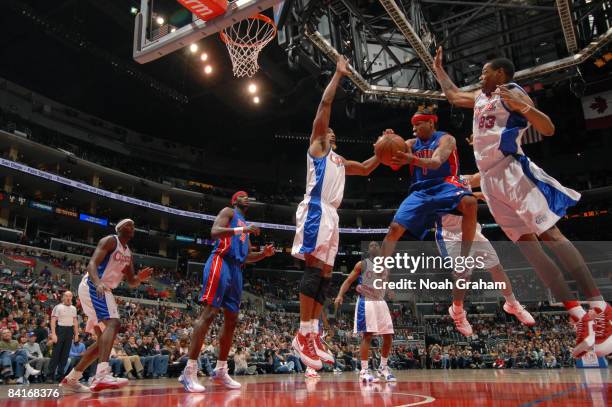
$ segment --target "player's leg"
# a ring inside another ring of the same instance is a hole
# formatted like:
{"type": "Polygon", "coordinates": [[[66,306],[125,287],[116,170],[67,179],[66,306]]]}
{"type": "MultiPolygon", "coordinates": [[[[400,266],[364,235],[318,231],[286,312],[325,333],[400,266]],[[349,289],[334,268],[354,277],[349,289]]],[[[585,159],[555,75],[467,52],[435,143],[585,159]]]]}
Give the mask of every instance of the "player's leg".
{"type": "Polygon", "coordinates": [[[242,284],[243,286],[241,265],[237,263],[229,266],[231,273],[231,281],[222,301],[222,306],[224,309],[224,321],[219,343],[219,352],[216,365],[212,375],[213,381],[223,385],[227,388],[232,389],[239,389],[242,385],[230,377],[228,370],[227,360],[232,343],[235,329],[238,319],[242,293],[242,284]]]}
{"type": "Polygon", "coordinates": [[[367,383],[378,382],[379,380],[371,374],[369,370],[369,366],[368,362],[369,358],[370,347],[373,335],[371,332],[363,332],[360,347],[360,367],[361,369],[359,375],[360,381],[367,383]]]}
{"type": "Polygon", "coordinates": [[[93,391],[100,391],[106,389],[116,389],[128,384],[128,379],[118,378],[113,377],[111,373],[111,369],[109,365],[109,360],[111,349],[120,326],[120,322],[118,318],[111,318],[111,319],[103,321],[104,329],[101,333],[96,332],[97,336],[97,343],[98,363],[95,375],[90,388],[93,391]]]}
{"type": "Polygon", "coordinates": [[[378,375],[383,378],[387,382],[396,382],[397,380],[393,374],[390,371],[388,364],[388,359],[391,351],[393,338],[393,334],[382,334],[383,342],[381,353],[381,361],[378,369],[377,370],[378,375]]]}
{"type": "Polygon", "coordinates": [[[545,286],[550,289],[554,297],[559,301],[563,302],[564,306],[570,315],[572,321],[575,325],[577,332],[576,345],[573,351],[573,356],[577,358],[581,356],[594,346],[595,338],[593,322],[589,315],[572,295],[561,271],[551,258],[547,255],[540,243],[535,234],[527,234],[519,238],[518,245],[522,253],[532,266],[545,286]]]}
{"type": "Polygon", "coordinates": [[[316,296],[311,319],[311,328],[313,333],[314,345],[315,350],[322,363],[334,364],[334,356],[329,351],[321,339],[321,336],[319,319],[323,311],[326,300],[329,296],[331,287],[333,266],[338,247],[339,237],[338,228],[336,226],[328,245],[327,258],[322,271],[320,285],[316,296]]]}
{"type": "Polygon", "coordinates": [[[531,326],[535,325],[535,321],[533,317],[520,303],[515,297],[510,279],[499,262],[497,264],[487,268],[487,270],[491,275],[493,281],[499,283],[503,284],[502,294],[506,300],[503,306],[504,311],[517,317],[521,323],[527,326],[531,326]]]}
{"type": "Polygon", "coordinates": [[[179,380],[183,385],[186,391],[191,392],[201,392],[205,391],[205,387],[201,385],[197,377],[198,365],[198,361],[204,341],[209,329],[217,314],[221,305],[221,299],[225,292],[228,278],[228,270],[227,266],[220,256],[215,255],[211,255],[204,266],[203,271],[203,287],[198,299],[203,303],[202,308],[198,316],[193,325],[193,331],[189,347],[188,360],[179,380]]]}
{"type": "Polygon", "coordinates": [[[322,261],[310,254],[304,254],[305,262],[305,269],[300,282],[299,292],[300,306],[300,326],[298,332],[292,342],[292,347],[298,354],[305,365],[316,370],[322,369],[322,363],[315,349],[312,321],[316,305],[316,298],[318,294],[321,283],[323,270],[324,266],[322,261]]]}
{"type": "Polygon", "coordinates": [[[612,353],[612,308],[604,299],[592,276],[592,275],[581,254],[572,243],[561,232],[556,226],[554,226],[540,235],[546,246],[553,251],[563,266],[572,276],[581,291],[589,302],[589,307],[592,311],[592,315],[594,322],[594,328],[596,336],[595,341],[595,351],[598,356],[605,356],[612,353]]]}
{"type": "Polygon", "coordinates": [[[474,196],[468,195],[462,197],[457,209],[462,213],[462,238],[460,255],[463,257],[469,256],[473,240],[475,236],[477,224],[477,211],[478,207],[477,200],[474,196]]]}

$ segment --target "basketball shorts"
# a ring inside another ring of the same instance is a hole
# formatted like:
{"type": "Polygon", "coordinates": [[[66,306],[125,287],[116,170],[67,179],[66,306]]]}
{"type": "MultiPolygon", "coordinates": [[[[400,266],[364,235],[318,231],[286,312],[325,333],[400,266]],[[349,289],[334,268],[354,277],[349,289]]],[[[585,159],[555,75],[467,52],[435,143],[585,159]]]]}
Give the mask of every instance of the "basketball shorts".
{"type": "Polygon", "coordinates": [[[216,308],[222,308],[235,313],[239,312],[243,287],[242,272],[242,263],[231,258],[224,258],[213,253],[208,259],[203,268],[203,285],[202,290],[199,295],[199,301],[210,305],[216,308]]]}
{"type": "Polygon", "coordinates": [[[86,275],[78,286],[78,295],[82,308],[88,319],[85,330],[90,333],[95,333],[94,327],[97,326],[104,331],[104,321],[110,319],[119,319],[119,314],[114,296],[110,290],[105,291],[104,296],[98,298],[96,288],[86,275]]]}
{"type": "Polygon", "coordinates": [[[372,333],[378,335],[393,334],[394,332],[391,315],[386,301],[382,300],[372,300],[366,299],[363,295],[359,295],[355,310],[354,329],[354,334],[365,333],[372,333]]]}
{"type": "Polygon", "coordinates": [[[517,241],[522,235],[534,233],[538,236],[556,224],[559,219],[565,215],[568,208],[575,205],[581,197],[580,193],[563,186],[526,157],[522,155],[507,156],[507,157],[485,172],[481,173],[481,188],[491,212],[496,222],[512,241],[517,241]]]}
{"type": "MultiPolygon", "coordinates": [[[[498,256],[490,241],[484,236],[480,230],[477,230],[471,248],[469,256],[473,258],[481,257],[485,269],[490,269],[500,264],[498,256]]],[[[455,258],[461,256],[461,239],[450,239],[442,235],[442,230],[440,224],[436,224],[436,242],[441,256],[455,258]]]]}
{"type": "Polygon", "coordinates": [[[421,240],[424,239],[428,231],[434,227],[436,221],[440,215],[455,211],[462,198],[467,195],[473,195],[470,190],[449,182],[444,182],[428,188],[414,191],[402,202],[394,217],[393,221],[399,224],[405,228],[415,237],[421,240]]]}
{"type": "Polygon", "coordinates": [[[317,200],[308,199],[301,202],[296,210],[296,233],[294,239],[292,250],[292,256],[303,260],[305,254],[309,254],[321,261],[326,265],[333,266],[338,249],[339,241],[339,218],[335,207],[317,200]]]}

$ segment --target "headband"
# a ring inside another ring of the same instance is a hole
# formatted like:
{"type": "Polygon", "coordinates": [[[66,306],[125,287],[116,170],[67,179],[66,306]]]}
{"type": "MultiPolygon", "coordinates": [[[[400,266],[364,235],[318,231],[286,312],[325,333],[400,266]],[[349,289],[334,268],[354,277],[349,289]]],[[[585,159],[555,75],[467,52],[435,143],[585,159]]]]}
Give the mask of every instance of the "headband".
{"type": "Polygon", "coordinates": [[[438,119],[437,115],[433,114],[416,113],[411,119],[411,124],[415,126],[418,122],[425,121],[433,120],[434,123],[437,123],[438,119]]]}
{"type": "Polygon", "coordinates": [[[118,233],[121,228],[128,223],[134,223],[134,221],[128,218],[127,218],[118,222],[115,227],[116,232],[118,233]]]}
{"type": "Polygon", "coordinates": [[[247,195],[248,198],[248,196],[247,192],[243,191],[239,191],[235,193],[234,193],[230,201],[232,206],[235,204],[238,198],[238,196],[243,195],[247,195]]]}

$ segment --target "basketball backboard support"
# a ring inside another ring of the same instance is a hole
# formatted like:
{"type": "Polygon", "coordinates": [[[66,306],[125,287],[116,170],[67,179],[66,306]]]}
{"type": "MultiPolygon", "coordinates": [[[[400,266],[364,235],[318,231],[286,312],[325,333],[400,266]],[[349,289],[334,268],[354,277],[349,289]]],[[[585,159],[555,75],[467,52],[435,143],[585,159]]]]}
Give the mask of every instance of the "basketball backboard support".
{"type": "MultiPolygon", "coordinates": [[[[135,19],[133,58],[140,63],[150,62],[216,33],[250,16],[258,14],[283,1],[281,0],[237,0],[230,3],[226,13],[210,21],[205,21],[195,18],[187,25],[180,27],[173,27],[167,24],[157,27],[152,27],[154,11],[150,8],[151,0],[141,0],[141,7],[135,19]],[[155,31],[155,35],[151,34],[155,31]]],[[[281,7],[281,11],[285,8],[281,7]]]]}

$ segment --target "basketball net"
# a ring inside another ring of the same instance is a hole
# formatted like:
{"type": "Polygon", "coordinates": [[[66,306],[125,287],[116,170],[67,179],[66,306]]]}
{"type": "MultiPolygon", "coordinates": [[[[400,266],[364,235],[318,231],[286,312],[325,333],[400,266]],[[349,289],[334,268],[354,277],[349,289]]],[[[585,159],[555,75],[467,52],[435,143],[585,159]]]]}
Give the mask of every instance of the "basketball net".
{"type": "Polygon", "coordinates": [[[235,77],[251,77],[259,70],[258,59],[259,52],[275,37],[277,31],[277,27],[271,19],[264,15],[259,14],[240,21],[222,30],[220,34],[221,38],[226,45],[229,52],[233,67],[233,73],[235,77]]]}

